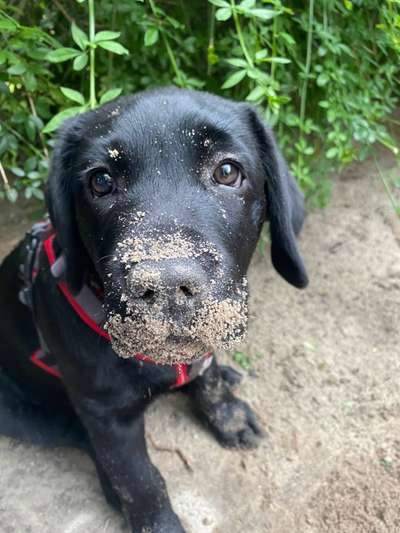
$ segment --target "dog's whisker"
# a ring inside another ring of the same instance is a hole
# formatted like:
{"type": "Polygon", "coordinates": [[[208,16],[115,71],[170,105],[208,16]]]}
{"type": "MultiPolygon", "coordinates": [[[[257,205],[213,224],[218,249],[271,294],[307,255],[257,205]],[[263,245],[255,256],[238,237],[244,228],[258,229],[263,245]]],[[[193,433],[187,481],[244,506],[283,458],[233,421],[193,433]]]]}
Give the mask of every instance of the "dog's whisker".
{"type": "Polygon", "coordinates": [[[107,255],[106,255],[100,258],[96,261],[96,263],[100,263],[105,260],[113,257],[113,254],[109,254],[107,255]]]}

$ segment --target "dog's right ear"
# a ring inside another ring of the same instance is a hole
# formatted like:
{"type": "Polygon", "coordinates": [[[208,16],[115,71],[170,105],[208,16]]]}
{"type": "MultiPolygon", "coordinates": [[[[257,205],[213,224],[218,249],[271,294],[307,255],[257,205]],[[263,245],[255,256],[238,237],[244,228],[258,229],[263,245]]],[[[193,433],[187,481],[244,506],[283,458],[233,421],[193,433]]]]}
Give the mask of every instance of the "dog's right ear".
{"type": "Polygon", "coordinates": [[[68,120],[63,124],[58,133],[51,163],[47,193],[47,201],[50,218],[57,235],[57,241],[60,245],[66,264],[65,279],[72,293],[77,294],[82,287],[86,270],[85,265],[87,264],[86,253],[79,235],[77,223],[73,192],[74,178],[76,171],[75,167],[76,157],[82,134],[82,117],[78,116],[68,120]]]}

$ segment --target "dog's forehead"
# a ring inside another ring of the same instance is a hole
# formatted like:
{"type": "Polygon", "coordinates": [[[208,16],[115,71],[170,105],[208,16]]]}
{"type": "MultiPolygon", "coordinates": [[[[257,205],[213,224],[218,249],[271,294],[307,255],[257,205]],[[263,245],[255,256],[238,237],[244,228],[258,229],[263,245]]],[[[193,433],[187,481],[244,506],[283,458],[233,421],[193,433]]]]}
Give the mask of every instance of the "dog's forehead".
{"type": "Polygon", "coordinates": [[[107,142],[121,143],[127,148],[139,148],[144,145],[161,149],[162,143],[164,147],[172,146],[195,146],[200,144],[206,147],[212,143],[218,142],[227,145],[232,142],[235,137],[239,137],[245,133],[245,126],[240,105],[208,93],[200,93],[196,91],[186,91],[174,89],[148,91],[129,98],[119,100],[101,108],[91,115],[85,129],[91,136],[107,142]]]}

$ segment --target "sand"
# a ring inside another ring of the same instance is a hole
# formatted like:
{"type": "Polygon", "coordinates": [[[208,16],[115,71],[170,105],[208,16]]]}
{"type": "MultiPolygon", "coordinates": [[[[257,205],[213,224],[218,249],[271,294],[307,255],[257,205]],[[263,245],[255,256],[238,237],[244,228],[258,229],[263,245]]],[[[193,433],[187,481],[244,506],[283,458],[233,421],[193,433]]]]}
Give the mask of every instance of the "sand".
{"type": "MultiPolygon", "coordinates": [[[[400,528],[400,221],[393,215],[371,160],[359,165],[334,180],[333,200],[327,209],[309,214],[301,239],[301,248],[308,266],[311,283],[307,291],[296,291],[275,274],[267,257],[255,256],[250,273],[250,330],[243,351],[252,357],[252,370],[246,374],[239,390],[240,396],[250,402],[261,419],[267,435],[259,449],[250,452],[226,450],[220,447],[190,412],[188,401],[179,393],[157,400],[146,415],[150,454],[166,479],[171,498],[189,533],[397,533],[400,528]],[[178,447],[193,469],[186,468],[179,454],[164,450],[178,447]]],[[[84,454],[71,450],[49,450],[21,444],[0,436],[0,533],[119,533],[126,531],[119,516],[109,509],[102,496],[93,465],[84,454]]],[[[0,253],[4,254],[31,223],[21,211],[0,204],[0,253]]],[[[390,157],[380,155],[380,163],[384,170],[395,165],[390,157]]],[[[219,360],[232,363],[232,356],[226,353],[219,360]]]]}
{"type": "MultiPolygon", "coordinates": [[[[195,240],[184,235],[184,229],[174,226],[167,235],[158,228],[152,229],[140,227],[145,215],[139,219],[136,213],[133,234],[118,242],[113,261],[124,266],[126,273],[126,292],[122,292],[120,300],[125,306],[124,314],[114,310],[109,311],[104,327],[110,335],[114,351],[123,358],[134,357],[136,353],[144,354],[160,364],[191,363],[213,348],[226,350],[231,349],[245,338],[248,318],[248,283],[245,277],[238,283],[226,283],[221,263],[222,259],[214,244],[199,238],[195,240]],[[171,261],[181,261],[178,265],[182,276],[184,287],[176,287],[173,297],[177,305],[177,316],[166,315],[171,299],[171,289],[166,290],[166,265],[171,261]],[[201,270],[205,269],[207,264],[214,263],[211,278],[196,275],[192,281],[186,270],[197,265],[195,261],[202,262],[201,270]],[[173,339],[181,338],[178,346],[173,339]],[[190,301],[193,296],[196,302],[190,301]]],[[[107,281],[114,276],[110,271],[107,281]]],[[[115,293],[111,287],[110,294],[115,293]]]]}

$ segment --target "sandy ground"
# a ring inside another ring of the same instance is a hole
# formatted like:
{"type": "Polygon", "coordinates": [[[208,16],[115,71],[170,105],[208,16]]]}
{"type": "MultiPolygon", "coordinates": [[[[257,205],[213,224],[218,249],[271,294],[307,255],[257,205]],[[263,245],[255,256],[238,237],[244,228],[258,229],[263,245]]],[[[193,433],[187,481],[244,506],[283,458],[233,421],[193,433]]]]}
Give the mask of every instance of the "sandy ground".
{"type": "MultiPolygon", "coordinates": [[[[275,274],[267,257],[256,256],[251,269],[251,329],[243,350],[252,357],[253,364],[240,386],[240,396],[248,400],[260,416],[268,435],[255,452],[223,450],[191,415],[187,401],[179,393],[156,402],[147,414],[150,453],[166,479],[172,500],[189,533],[263,533],[397,533],[400,528],[400,223],[392,213],[372,161],[358,165],[335,181],[332,203],[328,208],[309,215],[301,240],[301,247],[309,269],[311,286],[303,292],[293,289],[275,274]],[[194,470],[189,472],[177,453],[159,448],[180,449],[194,470]]],[[[104,502],[91,461],[80,452],[64,449],[49,450],[17,443],[0,437],[0,533],[116,533],[126,531],[119,516],[110,510],[104,502]]],[[[0,254],[4,254],[30,223],[22,214],[1,204],[0,254]]],[[[381,164],[386,170],[395,164],[392,160],[383,157],[381,164]]],[[[232,361],[226,354],[222,359],[232,361]]]]}

